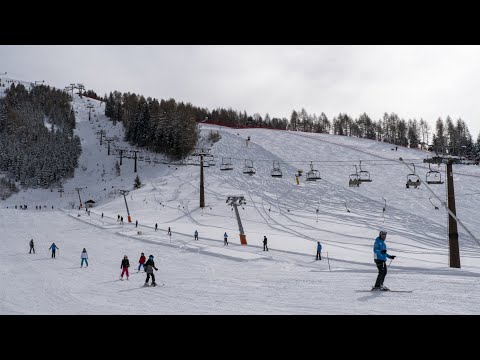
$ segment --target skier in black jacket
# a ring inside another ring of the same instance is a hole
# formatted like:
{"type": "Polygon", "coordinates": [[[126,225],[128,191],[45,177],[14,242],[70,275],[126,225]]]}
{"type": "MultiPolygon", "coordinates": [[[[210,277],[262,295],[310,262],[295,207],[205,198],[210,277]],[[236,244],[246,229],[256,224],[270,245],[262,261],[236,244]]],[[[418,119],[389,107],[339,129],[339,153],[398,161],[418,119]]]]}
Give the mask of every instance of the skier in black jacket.
{"type": "Polygon", "coordinates": [[[123,280],[123,276],[126,272],[127,280],[129,279],[129,275],[128,268],[130,266],[129,261],[127,255],[124,255],[124,257],[121,263],[121,267],[122,271],[120,279],[123,280]]]}

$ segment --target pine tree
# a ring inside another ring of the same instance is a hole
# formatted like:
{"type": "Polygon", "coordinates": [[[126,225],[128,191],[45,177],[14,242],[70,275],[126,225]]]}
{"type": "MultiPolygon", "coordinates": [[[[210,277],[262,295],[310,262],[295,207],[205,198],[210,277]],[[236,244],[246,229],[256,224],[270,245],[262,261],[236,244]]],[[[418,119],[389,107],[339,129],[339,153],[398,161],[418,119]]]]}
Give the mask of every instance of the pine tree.
{"type": "Polygon", "coordinates": [[[134,187],[135,189],[139,189],[141,186],[141,182],[139,177],[138,174],[137,175],[134,181],[134,187]]]}

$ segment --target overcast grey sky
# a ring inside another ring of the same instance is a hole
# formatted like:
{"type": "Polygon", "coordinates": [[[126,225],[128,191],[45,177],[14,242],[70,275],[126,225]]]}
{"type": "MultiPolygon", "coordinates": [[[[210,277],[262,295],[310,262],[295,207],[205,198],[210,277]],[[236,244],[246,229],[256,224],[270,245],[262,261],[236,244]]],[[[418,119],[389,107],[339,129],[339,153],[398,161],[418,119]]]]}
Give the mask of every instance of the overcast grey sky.
{"type": "Polygon", "coordinates": [[[356,117],[365,111],[374,120],[381,118],[384,112],[394,112],[406,120],[412,118],[428,120],[433,128],[437,118],[449,115],[455,120],[460,117],[466,122],[475,141],[480,130],[480,107],[478,103],[480,79],[480,46],[304,46],[294,45],[272,46],[219,46],[215,45],[177,46],[25,46],[6,46],[0,45],[0,73],[8,72],[7,77],[28,81],[43,80],[52,86],[63,88],[72,82],[80,83],[102,95],[111,91],[133,92],[161,99],[173,98],[212,110],[217,107],[231,107],[236,110],[245,110],[250,114],[257,112],[264,116],[267,112],[272,116],[289,118],[293,109],[299,110],[303,107],[310,113],[325,113],[330,120],[341,112],[356,117]]]}

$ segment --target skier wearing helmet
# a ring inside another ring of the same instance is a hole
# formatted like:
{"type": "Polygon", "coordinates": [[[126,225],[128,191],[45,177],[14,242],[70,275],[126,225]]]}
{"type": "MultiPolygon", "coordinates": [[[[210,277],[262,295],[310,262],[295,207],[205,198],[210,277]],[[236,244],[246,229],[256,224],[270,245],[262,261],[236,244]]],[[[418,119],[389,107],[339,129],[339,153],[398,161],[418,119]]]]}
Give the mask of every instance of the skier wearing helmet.
{"type": "Polygon", "coordinates": [[[149,255],[149,257],[147,261],[144,265],[147,275],[144,286],[148,286],[148,283],[151,275],[152,279],[152,281],[151,286],[155,286],[157,285],[155,281],[155,276],[153,272],[153,270],[154,268],[157,272],[158,270],[155,266],[154,261],[154,257],[153,255],[149,255]]]}
{"type": "Polygon", "coordinates": [[[386,260],[388,258],[393,259],[397,256],[387,254],[387,246],[385,245],[385,241],[387,233],[386,231],[380,231],[379,235],[376,239],[374,245],[373,252],[374,250],[374,260],[377,266],[378,270],[378,275],[374,286],[371,291],[379,290],[384,291],[388,291],[389,289],[383,285],[383,283],[387,273],[387,269],[386,260]]]}
{"type": "Polygon", "coordinates": [[[121,267],[122,271],[120,279],[123,280],[123,275],[126,274],[127,280],[129,279],[129,275],[128,268],[130,266],[129,262],[128,257],[127,255],[124,255],[124,257],[121,263],[121,267]]]}

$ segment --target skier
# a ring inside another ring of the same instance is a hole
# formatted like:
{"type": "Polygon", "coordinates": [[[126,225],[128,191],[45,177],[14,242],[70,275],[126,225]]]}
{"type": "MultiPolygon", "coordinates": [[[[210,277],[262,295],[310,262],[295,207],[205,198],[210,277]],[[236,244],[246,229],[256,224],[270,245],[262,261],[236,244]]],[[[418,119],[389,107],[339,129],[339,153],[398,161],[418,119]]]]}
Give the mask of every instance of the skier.
{"type": "Polygon", "coordinates": [[[120,221],[120,215],[118,213],[117,217],[117,221],[120,221]]]}
{"type": "Polygon", "coordinates": [[[144,286],[148,286],[148,282],[151,275],[152,279],[152,281],[151,286],[155,286],[157,285],[155,281],[155,276],[153,272],[153,270],[154,268],[157,272],[158,270],[155,266],[154,261],[154,257],[153,255],[149,255],[149,259],[147,261],[144,266],[145,266],[146,271],[147,275],[144,286]]]}
{"type": "Polygon", "coordinates": [[[317,243],[317,249],[316,260],[321,260],[321,254],[322,246],[319,240],[317,243]]]}
{"type": "Polygon", "coordinates": [[[120,219],[120,223],[123,224],[123,216],[121,216],[120,219]]]}
{"type": "Polygon", "coordinates": [[[387,248],[385,242],[387,232],[383,231],[380,231],[379,235],[376,239],[374,245],[373,252],[374,250],[374,260],[378,269],[378,275],[376,280],[375,285],[372,289],[372,291],[376,290],[387,291],[390,290],[383,285],[384,280],[387,273],[387,269],[386,260],[388,258],[393,259],[397,256],[387,254],[387,248]]]}
{"type": "Polygon", "coordinates": [[[139,261],[138,271],[137,272],[141,271],[140,270],[140,266],[141,268],[142,266],[145,271],[145,264],[144,266],[146,259],[146,258],[143,252],[142,251],[139,261]]]}
{"type": "Polygon", "coordinates": [[[83,250],[81,254],[81,269],[83,266],[84,260],[86,264],[86,267],[88,267],[88,254],[85,247],[84,249],[83,247],[83,250]]]}
{"type": "Polygon", "coordinates": [[[102,211],[101,217],[102,219],[104,215],[102,211]]]}
{"type": "Polygon", "coordinates": [[[136,220],[135,226],[137,229],[138,225],[138,220],[136,220]]]}
{"type": "Polygon", "coordinates": [[[198,240],[198,232],[199,231],[195,230],[194,235],[194,240],[198,240]]]}
{"type": "Polygon", "coordinates": [[[156,222],[155,226],[155,230],[156,232],[158,228],[158,224],[156,222]]]}
{"type": "Polygon", "coordinates": [[[120,279],[123,280],[123,276],[125,272],[126,274],[127,280],[129,279],[129,275],[128,268],[130,266],[129,261],[127,255],[124,255],[124,257],[121,263],[121,267],[122,271],[120,279]]]}
{"type": "Polygon", "coordinates": [[[267,241],[267,237],[265,236],[264,235],[263,244],[263,251],[268,251],[267,241]]]}
{"type": "Polygon", "coordinates": [[[52,243],[51,247],[50,245],[49,251],[51,248],[52,252],[52,253],[51,257],[54,258],[55,258],[56,253],[56,249],[60,249],[54,244],[56,243],[52,243]]]}
{"type": "Polygon", "coordinates": [[[171,230],[169,226],[168,228],[168,232],[167,233],[170,237],[171,235],[171,230]]]}
{"type": "Polygon", "coordinates": [[[226,232],[224,234],[224,245],[228,245],[228,239],[227,241],[228,237],[228,236],[226,232]]]}
{"type": "Polygon", "coordinates": [[[29,253],[33,252],[31,251],[33,250],[34,255],[35,254],[34,243],[33,239],[31,239],[29,243],[30,247],[30,251],[29,253]]]}

